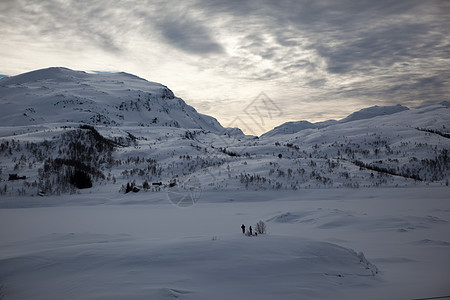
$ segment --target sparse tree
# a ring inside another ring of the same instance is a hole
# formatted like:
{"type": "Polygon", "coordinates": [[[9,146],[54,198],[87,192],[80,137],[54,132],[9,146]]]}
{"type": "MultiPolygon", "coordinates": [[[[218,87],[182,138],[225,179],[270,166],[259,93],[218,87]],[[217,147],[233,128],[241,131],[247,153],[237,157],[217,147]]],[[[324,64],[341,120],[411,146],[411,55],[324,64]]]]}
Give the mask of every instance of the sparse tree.
{"type": "Polygon", "coordinates": [[[128,181],[125,191],[125,193],[130,193],[128,192],[132,191],[132,187],[128,181]]]}
{"type": "Polygon", "coordinates": [[[70,183],[77,187],[78,189],[91,188],[92,186],[92,181],[90,177],[86,172],[78,170],[75,170],[73,174],[71,174],[70,179],[70,183]]]}
{"type": "Polygon", "coordinates": [[[147,180],[143,183],[143,189],[146,191],[150,189],[150,186],[147,180]]]}
{"type": "Polygon", "coordinates": [[[260,222],[259,220],[255,226],[255,232],[257,232],[259,234],[265,234],[267,230],[266,224],[262,221],[260,219],[260,222]]]}

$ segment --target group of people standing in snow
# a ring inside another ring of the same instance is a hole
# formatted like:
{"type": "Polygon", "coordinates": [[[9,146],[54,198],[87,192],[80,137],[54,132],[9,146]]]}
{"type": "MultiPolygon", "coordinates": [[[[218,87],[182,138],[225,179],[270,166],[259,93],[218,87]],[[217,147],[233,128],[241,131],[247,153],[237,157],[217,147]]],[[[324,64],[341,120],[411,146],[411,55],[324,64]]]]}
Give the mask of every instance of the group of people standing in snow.
{"type": "MultiPolygon", "coordinates": [[[[249,226],[247,233],[248,236],[252,236],[253,235],[253,231],[252,226],[249,226]]],[[[241,229],[242,229],[242,233],[245,234],[246,234],[245,228],[246,228],[244,224],[242,224],[241,229]]],[[[255,236],[257,236],[257,232],[255,232],[255,236]]]]}

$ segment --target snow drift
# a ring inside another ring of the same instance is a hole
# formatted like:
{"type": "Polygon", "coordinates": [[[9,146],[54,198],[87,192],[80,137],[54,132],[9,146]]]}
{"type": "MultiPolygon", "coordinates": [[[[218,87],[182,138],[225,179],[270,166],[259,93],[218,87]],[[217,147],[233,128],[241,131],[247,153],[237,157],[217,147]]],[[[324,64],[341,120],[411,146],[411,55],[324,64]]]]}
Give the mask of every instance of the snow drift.
{"type": "Polygon", "coordinates": [[[54,234],[19,244],[22,249],[28,249],[28,253],[17,253],[0,259],[0,278],[5,278],[13,287],[9,292],[10,297],[17,299],[169,299],[231,299],[237,296],[247,299],[299,299],[317,298],[322,294],[321,290],[329,292],[338,285],[339,289],[357,285],[373,285],[377,283],[378,269],[366,259],[363,254],[334,244],[285,236],[261,236],[255,237],[235,236],[222,236],[215,240],[203,237],[156,241],[134,239],[128,236],[80,234],[54,234]],[[26,287],[19,282],[27,283],[26,287]]]}

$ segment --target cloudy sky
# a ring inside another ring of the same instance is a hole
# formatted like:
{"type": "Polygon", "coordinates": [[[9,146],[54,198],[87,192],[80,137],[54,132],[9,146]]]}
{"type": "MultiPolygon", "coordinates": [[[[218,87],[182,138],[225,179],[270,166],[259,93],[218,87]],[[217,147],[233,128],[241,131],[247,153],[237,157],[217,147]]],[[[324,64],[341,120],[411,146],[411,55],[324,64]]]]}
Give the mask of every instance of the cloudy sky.
{"type": "Polygon", "coordinates": [[[259,134],[284,122],[300,120],[321,121],[332,118],[341,118],[355,110],[374,105],[404,104],[411,107],[431,102],[450,100],[450,0],[436,0],[348,0],[248,1],[240,0],[146,1],[136,0],[0,0],[0,74],[13,75],[45,67],[59,66],[88,71],[124,71],[166,85],[200,112],[214,116],[225,126],[232,125],[240,127],[248,133],[259,134]]]}

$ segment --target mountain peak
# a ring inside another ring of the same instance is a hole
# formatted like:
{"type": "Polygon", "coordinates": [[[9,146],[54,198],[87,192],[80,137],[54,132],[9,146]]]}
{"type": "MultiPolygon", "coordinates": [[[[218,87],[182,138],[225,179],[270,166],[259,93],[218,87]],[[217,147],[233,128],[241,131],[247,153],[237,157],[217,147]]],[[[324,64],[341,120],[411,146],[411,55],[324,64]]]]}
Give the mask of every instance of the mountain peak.
{"type": "Polygon", "coordinates": [[[276,127],[272,130],[263,134],[261,137],[269,137],[280,134],[290,134],[295,133],[302,130],[316,128],[318,127],[314,124],[310,122],[306,121],[297,121],[295,122],[287,122],[281,125],[276,127]]]}
{"type": "Polygon", "coordinates": [[[388,115],[396,113],[407,110],[409,110],[409,108],[408,107],[397,104],[398,105],[386,106],[378,106],[376,105],[371,107],[365,108],[351,114],[345,118],[340,121],[342,123],[359,120],[368,119],[379,116],[388,115]]]}
{"type": "Polygon", "coordinates": [[[63,67],[48,67],[50,68],[36,70],[14,76],[4,78],[0,80],[0,85],[7,85],[24,84],[37,81],[50,80],[67,81],[73,78],[79,77],[83,77],[88,74],[83,71],[76,71],[63,67]]]}
{"type": "Polygon", "coordinates": [[[151,82],[137,76],[126,73],[88,73],[61,67],[53,67],[34,71],[7,78],[0,79],[0,104],[7,109],[0,111],[0,120],[2,124],[11,126],[22,125],[33,125],[49,123],[78,123],[94,125],[123,126],[121,125],[146,127],[161,126],[184,128],[189,129],[202,129],[219,133],[223,128],[214,118],[200,114],[192,107],[186,104],[182,99],[175,96],[172,91],[162,84],[151,82]]]}

